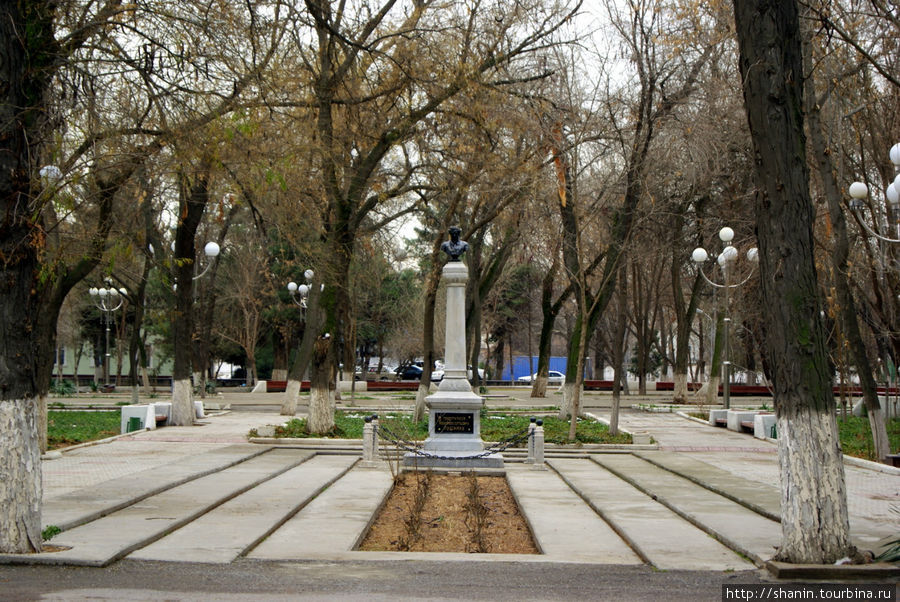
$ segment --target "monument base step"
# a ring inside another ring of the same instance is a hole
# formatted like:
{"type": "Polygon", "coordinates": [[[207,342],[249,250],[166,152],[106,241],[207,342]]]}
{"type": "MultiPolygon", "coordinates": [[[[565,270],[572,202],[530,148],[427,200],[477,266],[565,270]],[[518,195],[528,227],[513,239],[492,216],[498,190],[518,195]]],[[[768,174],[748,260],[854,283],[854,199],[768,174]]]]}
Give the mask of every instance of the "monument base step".
{"type": "Polygon", "coordinates": [[[401,465],[406,468],[440,468],[454,470],[464,470],[480,468],[503,469],[504,461],[502,454],[494,453],[486,456],[460,451],[443,451],[424,455],[410,452],[404,455],[401,465]]]}

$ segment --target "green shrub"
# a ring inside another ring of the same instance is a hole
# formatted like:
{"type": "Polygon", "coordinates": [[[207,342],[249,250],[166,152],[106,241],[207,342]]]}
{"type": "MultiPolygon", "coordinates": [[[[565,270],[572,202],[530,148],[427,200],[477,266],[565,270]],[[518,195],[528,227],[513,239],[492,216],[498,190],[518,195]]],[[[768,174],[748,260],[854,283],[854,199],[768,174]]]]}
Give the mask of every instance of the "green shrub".
{"type": "Polygon", "coordinates": [[[50,393],[61,396],[70,396],[76,393],[74,384],[68,380],[64,380],[54,379],[54,380],[50,387],[50,393]]]}
{"type": "Polygon", "coordinates": [[[54,525],[50,525],[42,530],[41,535],[43,541],[48,541],[63,531],[58,526],[54,525]]]}

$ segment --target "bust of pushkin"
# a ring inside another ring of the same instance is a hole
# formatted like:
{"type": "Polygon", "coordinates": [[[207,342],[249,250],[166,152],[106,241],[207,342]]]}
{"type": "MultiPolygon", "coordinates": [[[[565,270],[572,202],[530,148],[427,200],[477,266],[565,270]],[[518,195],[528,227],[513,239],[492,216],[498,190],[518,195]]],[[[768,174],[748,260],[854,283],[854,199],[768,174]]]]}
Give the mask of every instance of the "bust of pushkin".
{"type": "Polygon", "coordinates": [[[457,226],[453,226],[449,228],[450,240],[444,241],[441,246],[441,250],[445,252],[449,257],[449,261],[456,262],[460,262],[460,257],[468,248],[468,244],[464,241],[460,240],[461,229],[457,226]]]}

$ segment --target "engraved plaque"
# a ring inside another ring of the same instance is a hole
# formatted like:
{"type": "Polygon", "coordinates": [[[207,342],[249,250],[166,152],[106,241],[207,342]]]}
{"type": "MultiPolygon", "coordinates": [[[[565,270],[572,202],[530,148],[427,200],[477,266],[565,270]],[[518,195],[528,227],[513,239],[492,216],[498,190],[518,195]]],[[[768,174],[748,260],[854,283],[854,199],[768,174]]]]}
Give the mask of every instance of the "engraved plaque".
{"type": "Polygon", "coordinates": [[[474,434],[474,415],[471,413],[461,413],[435,412],[434,417],[434,433],[449,433],[474,434]]]}

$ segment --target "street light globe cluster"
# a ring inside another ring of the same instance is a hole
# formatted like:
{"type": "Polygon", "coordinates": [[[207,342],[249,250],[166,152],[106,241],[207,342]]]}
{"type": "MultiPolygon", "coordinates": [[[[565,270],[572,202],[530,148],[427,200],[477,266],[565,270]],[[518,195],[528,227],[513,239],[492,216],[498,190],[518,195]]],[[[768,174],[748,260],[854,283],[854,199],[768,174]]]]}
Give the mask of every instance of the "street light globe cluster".
{"type": "MultiPolygon", "coordinates": [[[[851,184],[848,191],[851,198],[849,205],[851,211],[857,214],[861,224],[870,234],[883,241],[893,243],[900,243],[900,240],[886,237],[874,231],[862,218],[860,214],[867,204],[863,201],[868,197],[869,191],[865,183],[856,181],[851,184]]],[[[896,174],[894,180],[886,187],[885,194],[889,210],[888,218],[890,223],[895,225],[900,224],[900,173],[896,174]]],[[[896,143],[889,151],[889,157],[896,170],[900,171],[900,143],[896,143]]]]}
{"type": "Polygon", "coordinates": [[[286,287],[295,303],[305,307],[305,301],[310,289],[309,284],[315,275],[313,269],[308,269],[304,271],[304,276],[306,283],[298,285],[296,282],[292,281],[289,282],[286,287]],[[301,301],[298,303],[296,297],[298,293],[301,301]]]}
{"type": "Polygon", "coordinates": [[[111,286],[109,288],[103,287],[91,287],[89,290],[89,294],[93,297],[99,297],[105,300],[108,296],[110,299],[114,299],[120,294],[124,296],[128,291],[124,288],[117,289],[111,286]]]}
{"type": "MultiPolygon", "coordinates": [[[[732,263],[738,259],[739,253],[735,247],[729,244],[734,239],[734,232],[731,228],[726,226],[721,229],[718,234],[721,241],[726,245],[716,259],[717,263],[724,268],[728,263],[732,263]]],[[[692,260],[699,265],[705,263],[709,258],[708,252],[702,247],[696,247],[691,255],[692,260]]],[[[747,259],[754,263],[758,262],[758,251],[755,247],[748,250],[746,255],[747,259]]]]}

